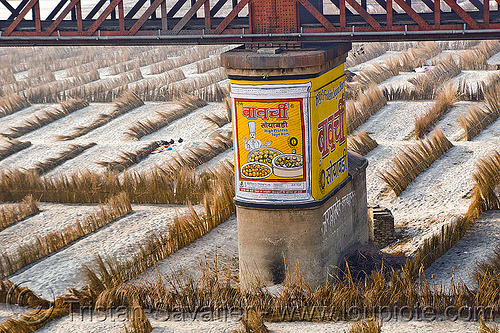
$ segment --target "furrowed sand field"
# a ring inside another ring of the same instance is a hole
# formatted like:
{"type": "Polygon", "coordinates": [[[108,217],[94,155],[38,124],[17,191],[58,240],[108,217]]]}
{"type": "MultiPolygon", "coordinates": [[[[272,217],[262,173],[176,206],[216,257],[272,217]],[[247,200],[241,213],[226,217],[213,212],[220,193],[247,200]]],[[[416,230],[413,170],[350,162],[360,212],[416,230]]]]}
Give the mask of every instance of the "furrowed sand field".
{"type": "Polygon", "coordinates": [[[500,41],[465,41],[457,42],[387,43],[355,44],[347,62],[346,109],[350,149],[368,158],[367,187],[369,204],[388,208],[394,214],[396,239],[381,250],[387,257],[407,256],[404,267],[377,265],[373,274],[339,276],[340,281],[316,289],[303,284],[294,272],[281,287],[266,288],[260,285],[245,293],[238,289],[238,252],[234,194],[231,114],[228,109],[229,83],[218,56],[234,46],[87,47],[0,49],[0,275],[0,332],[219,332],[303,332],[359,332],[381,331],[373,319],[362,322],[341,309],[354,306],[434,306],[437,320],[394,320],[382,323],[381,332],[479,332],[480,316],[450,321],[445,312],[446,306],[500,306],[500,253],[499,194],[500,175],[500,41]],[[221,316],[221,309],[249,309],[244,316],[221,316]],[[329,308],[329,317],[315,313],[316,306],[329,308]],[[301,310],[296,313],[279,312],[288,306],[301,310]]]}

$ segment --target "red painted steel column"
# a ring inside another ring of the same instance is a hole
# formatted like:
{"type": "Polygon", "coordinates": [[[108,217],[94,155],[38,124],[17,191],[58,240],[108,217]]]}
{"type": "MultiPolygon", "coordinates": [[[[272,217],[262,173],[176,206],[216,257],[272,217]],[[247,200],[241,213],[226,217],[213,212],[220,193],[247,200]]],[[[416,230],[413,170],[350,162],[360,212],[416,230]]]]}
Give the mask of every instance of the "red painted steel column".
{"type": "Polygon", "coordinates": [[[76,12],[77,28],[78,32],[82,32],[83,30],[82,12],[81,7],[81,3],[82,2],[78,1],[75,7],[76,8],[76,12]]]}
{"type": "Polygon", "coordinates": [[[483,13],[483,22],[485,26],[485,29],[489,24],[490,13],[489,10],[489,0],[484,0],[483,13]]]}
{"type": "Polygon", "coordinates": [[[40,8],[39,1],[37,1],[34,6],[33,9],[34,18],[35,22],[36,30],[37,32],[41,32],[41,25],[40,12],[40,8]]]}
{"type": "Polygon", "coordinates": [[[210,7],[210,1],[208,0],[206,0],[204,4],[204,9],[205,25],[205,29],[207,30],[211,30],[211,24],[210,7]]]}
{"type": "Polygon", "coordinates": [[[440,0],[434,0],[434,25],[439,26],[440,26],[440,0]]]}
{"type": "Polygon", "coordinates": [[[392,9],[393,7],[392,0],[387,0],[386,2],[387,6],[386,11],[387,9],[387,27],[392,27],[393,23],[393,16],[392,9]]]}
{"type": "Polygon", "coordinates": [[[124,13],[123,1],[120,1],[118,5],[119,19],[119,28],[121,32],[125,31],[124,13]]]}
{"type": "Polygon", "coordinates": [[[345,0],[339,0],[340,20],[340,26],[341,28],[346,27],[346,11],[345,0]]]}

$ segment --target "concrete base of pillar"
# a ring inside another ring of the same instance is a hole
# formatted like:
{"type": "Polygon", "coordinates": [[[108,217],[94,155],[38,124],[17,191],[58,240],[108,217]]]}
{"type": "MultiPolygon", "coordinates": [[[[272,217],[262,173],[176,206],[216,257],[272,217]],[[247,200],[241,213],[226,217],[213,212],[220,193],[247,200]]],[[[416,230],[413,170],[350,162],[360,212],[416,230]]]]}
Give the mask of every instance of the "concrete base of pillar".
{"type": "Polygon", "coordinates": [[[345,252],[354,245],[368,243],[370,233],[367,212],[366,187],[366,174],[367,160],[360,155],[348,153],[349,177],[321,201],[290,206],[245,204],[237,201],[239,259],[240,267],[240,280],[243,288],[249,287],[258,280],[266,285],[280,284],[284,281],[287,271],[293,275],[295,268],[299,267],[304,281],[313,286],[324,283],[334,266],[338,266],[345,252]]]}

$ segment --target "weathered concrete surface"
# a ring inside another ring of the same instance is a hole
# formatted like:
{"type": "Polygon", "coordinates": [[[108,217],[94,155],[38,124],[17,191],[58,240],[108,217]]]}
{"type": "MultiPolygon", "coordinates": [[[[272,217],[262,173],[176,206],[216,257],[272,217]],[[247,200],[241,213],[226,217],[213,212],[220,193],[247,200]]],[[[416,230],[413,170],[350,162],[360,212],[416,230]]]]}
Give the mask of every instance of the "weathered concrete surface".
{"type": "Polygon", "coordinates": [[[366,173],[367,160],[361,156],[349,153],[348,159],[350,180],[334,190],[335,194],[319,206],[304,208],[281,208],[277,205],[271,208],[260,208],[237,206],[238,242],[240,269],[240,279],[243,286],[247,286],[259,278],[266,285],[280,284],[284,279],[288,270],[292,275],[297,264],[305,281],[314,286],[325,282],[329,270],[338,265],[345,252],[354,245],[367,243],[370,233],[367,213],[366,190],[366,173]]]}
{"type": "Polygon", "coordinates": [[[344,43],[326,44],[312,44],[305,48],[294,50],[284,50],[280,53],[275,54],[265,53],[260,53],[255,50],[241,49],[235,49],[221,54],[221,65],[226,68],[226,72],[228,76],[238,76],[261,77],[264,75],[270,77],[276,76],[278,77],[292,75],[304,75],[317,74],[334,67],[345,61],[348,52],[351,48],[351,43],[344,43]]]}

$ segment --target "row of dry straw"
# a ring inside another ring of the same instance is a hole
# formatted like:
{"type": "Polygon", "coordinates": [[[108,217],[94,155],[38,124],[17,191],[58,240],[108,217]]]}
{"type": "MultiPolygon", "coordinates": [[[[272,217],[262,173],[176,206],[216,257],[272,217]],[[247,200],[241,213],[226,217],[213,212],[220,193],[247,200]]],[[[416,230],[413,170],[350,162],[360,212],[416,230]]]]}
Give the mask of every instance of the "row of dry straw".
{"type": "Polygon", "coordinates": [[[34,200],[33,196],[29,195],[23,199],[22,202],[4,206],[5,207],[0,208],[0,231],[26,218],[36,214],[40,211],[39,208],[38,202],[34,200]]]}
{"type": "Polygon", "coordinates": [[[348,149],[353,152],[357,153],[361,155],[365,155],[369,152],[377,147],[378,143],[372,138],[369,135],[366,131],[362,131],[349,136],[347,141],[348,149]]]}
{"type": "Polygon", "coordinates": [[[40,116],[36,115],[31,119],[27,119],[19,126],[9,127],[9,133],[2,134],[5,136],[11,138],[16,138],[20,137],[25,134],[38,129],[57,120],[67,116],[71,113],[88,106],[89,104],[86,100],[78,99],[71,98],[63,102],[60,102],[60,107],[58,110],[57,108],[50,110],[44,111],[40,116]]]}
{"type": "Polygon", "coordinates": [[[381,170],[376,174],[393,190],[396,195],[401,194],[408,185],[422,172],[426,169],[436,160],[453,146],[449,140],[444,135],[439,128],[427,138],[418,141],[413,144],[400,149],[399,153],[393,157],[387,169],[381,170]]]}
{"type": "Polygon", "coordinates": [[[132,208],[128,196],[124,193],[110,198],[105,205],[100,205],[95,212],[88,215],[81,220],[77,220],[74,224],[67,225],[60,232],[50,232],[41,236],[37,236],[35,240],[30,242],[25,242],[19,245],[15,254],[6,252],[2,253],[0,260],[0,277],[4,278],[14,273],[20,269],[58,250],[84,236],[92,233],[111,222],[132,212],[132,208]]]}
{"type": "Polygon", "coordinates": [[[157,131],[166,126],[173,121],[183,117],[195,110],[199,108],[207,105],[207,101],[190,95],[184,95],[183,97],[176,101],[179,107],[174,109],[162,112],[157,112],[157,119],[147,119],[143,121],[139,120],[133,123],[133,125],[124,134],[130,138],[138,139],[157,131]]]}
{"type": "Polygon", "coordinates": [[[31,142],[29,141],[24,141],[24,142],[13,139],[15,140],[13,140],[6,138],[5,142],[4,142],[2,147],[0,149],[0,160],[2,160],[7,157],[27,148],[31,146],[31,142]]]}
{"type": "Polygon", "coordinates": [[[59,140],[69,140],[85,135],[93,130],[102,126],[114,119],[140,106],[144,105],[144,103],[134,92],[126,91],[114,101],[114,107],[111,113],[102,113],[98,115],[96,119],[89,124],[85,126],[80,126],[73,129],[73,133],[67,135],[63,135],[58,137],[59,140]]]}
{"type": "Polygon", "coordinates": [[[484,87],[484,96],[485,102],[480,106],[470,106],[465,114],[461,115],[458,121],[459,126],[463,129],[466,140],[470,140],[495,121],[500,114],[500,83],[499,76],[495,76],[489,80],[487,84],[484,87]]]}

